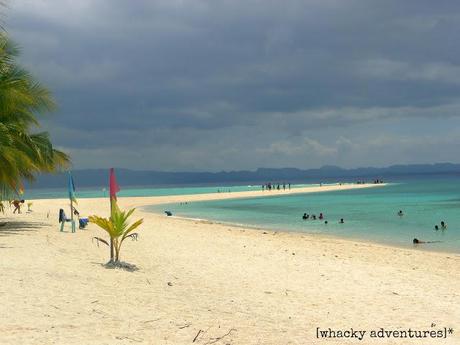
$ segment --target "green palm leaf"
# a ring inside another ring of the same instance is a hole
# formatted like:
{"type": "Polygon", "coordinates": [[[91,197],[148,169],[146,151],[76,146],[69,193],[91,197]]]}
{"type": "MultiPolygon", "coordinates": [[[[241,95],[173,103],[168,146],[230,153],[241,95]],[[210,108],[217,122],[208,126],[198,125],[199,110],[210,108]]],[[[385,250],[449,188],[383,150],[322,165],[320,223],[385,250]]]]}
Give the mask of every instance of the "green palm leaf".
{"type": "Polygon", "coordinates": [[[50,140],[48,133],[44,132],[36,132],[36,128],[39,127],[39,116],[52,110],[56,107],[49,91],[33,78],[30,73],[15,63],[20,50],[8,38],[5,33],[0,33],[0,201],[10,197],[21,187],[23,179],[32,181],[36,174],[44,172],[51,173],[66,169],[70,164],[69,157],[64,153],[55,149],[50,140]]]}
{"type": "Polygon", "coordinates": [[[131,224],[129,223],[129,219],[135,210],[134,208],[127,211],[121,211],[115,201],[112,205],[112,210],[110,218],[105,218],[94,215],[89,216],[89,221],[97,225],[105,231],[106,231],[110,239],[110,243],[99,238],[94,238],[114,248],[113,253],[111,252],[110,262],[118,262],[122,244],[125,239],[129,237],[135,239],[138,235],[132,232],[139,227],[143,223],[143,219],[140,219],[131,224]]]}

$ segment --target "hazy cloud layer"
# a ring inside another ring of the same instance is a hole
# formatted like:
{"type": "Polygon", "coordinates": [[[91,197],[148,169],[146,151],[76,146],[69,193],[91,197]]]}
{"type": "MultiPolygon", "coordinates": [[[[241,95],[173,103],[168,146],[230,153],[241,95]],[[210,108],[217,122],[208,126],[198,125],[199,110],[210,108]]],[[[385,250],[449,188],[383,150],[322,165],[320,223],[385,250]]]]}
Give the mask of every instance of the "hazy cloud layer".
{"type": "Polygon", "coordinates": [[[228,170],[288,166],[305,168],[337,163],[346,167],[441,161],[460,162],[457,152],[460,145],[460,50],[457,38],[460,27],[460,3],[456,1],[390,1],[294,0],[280,1],[258,0],[162,0],[158,1],[84,0],[11,0],[6,20],[7,30],[23,48],[22,62],[53,90],[59,105],[58,115],[45,122],[57,144],[71,153],[77,168],[112,166],[164,170],[228,170]]]}

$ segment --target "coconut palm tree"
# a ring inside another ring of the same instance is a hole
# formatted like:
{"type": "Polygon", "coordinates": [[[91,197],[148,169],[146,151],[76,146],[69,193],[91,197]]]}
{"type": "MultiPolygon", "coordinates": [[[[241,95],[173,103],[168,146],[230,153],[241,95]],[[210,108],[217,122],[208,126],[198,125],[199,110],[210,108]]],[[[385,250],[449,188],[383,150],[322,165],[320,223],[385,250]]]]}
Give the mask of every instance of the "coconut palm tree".
{"type": "Polygon", "coordinates": [[[3,31],[0,35],[0,200],[10,197],[22,188],[22,180],[33,180],[36,174],[44,172],[55,172],[69,165],[69,157],[64,153],[54,148],[47,132],[38,132],[39,125],[38,116],[44,113],[55,109],[55,104],[48,90],[39,83],[24,69],[15,62],[18,55],[18,48],[9,39],[3,31]]]}
{"type": "Polygon", "coordinates": [[[119,263],[119,258],[121,247],[125,239],[130,238],[137,239],[138,234],[133,232],[133,231],[143,223],[143,219],[140,219],[129,225],[129,218],[136,209],[132,209],[128,211],[123,211],[119,209],[116,202],[113,202],[112,206],[112,210],[110,218],[105,218],[93,215],[88,217],[90,222],[96,224],[108,233],[110,240],[108,241],[99,237],[94,237],[97,241],[105,244],[110,247],[111,242],[113,245],[113,253],[111,250],[111,256],[109,264],[115,264],[119,263]]]}

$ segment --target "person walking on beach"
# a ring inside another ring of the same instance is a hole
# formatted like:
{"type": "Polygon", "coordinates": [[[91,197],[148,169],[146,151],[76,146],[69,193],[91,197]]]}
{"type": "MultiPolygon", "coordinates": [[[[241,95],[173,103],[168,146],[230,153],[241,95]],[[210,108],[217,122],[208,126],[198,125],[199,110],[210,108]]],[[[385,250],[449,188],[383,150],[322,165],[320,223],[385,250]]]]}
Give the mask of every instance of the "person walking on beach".
{"type": "Polygon", "coordinates": [[[15,208],[14,207],[13,213],[16,213],[17,210],[19,215],[21,212],[20,207],[21,209],[21,204],[24,204],[25,200],[14,200],[13,203],[12,203],[15,208]]]}

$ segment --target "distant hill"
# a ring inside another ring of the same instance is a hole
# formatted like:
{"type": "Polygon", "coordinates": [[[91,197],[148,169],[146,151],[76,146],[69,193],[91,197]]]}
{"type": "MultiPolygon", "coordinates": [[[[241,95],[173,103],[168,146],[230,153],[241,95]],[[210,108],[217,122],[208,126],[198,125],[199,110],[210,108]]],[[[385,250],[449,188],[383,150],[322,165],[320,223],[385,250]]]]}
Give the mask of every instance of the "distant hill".
{"type": "MultiPolygon", "coordinates": [[[[289,182],[293,183],[306,182],[326,182],[332,180],[336,181],[340,180],[347,181],[359,179],[372,179],[379,178],[384,179],[389,177],[413,175],[448,174],[456,173],[460,174],[460,164],[443,163],[435,164],[395,165],[389,167],[381,168],[366,167],[366,168],[345,169],[335,166],[324,166],[320,168],[304,170],[293,168],[260,168],[254,171],[193,172],[175,172],[141,171],[122,169],[116,169],[117,179],[120,185],[129,186],[152,186],[206,184],[261,184],[267,182],[289,182]]],[[[87,169],[72,171],[75,182],[79,188],[84,187],[99,187],[106,186],[108,181],[108,169],[87,169]]],[[[36,182],[29,186],[29,188],[52,188],[66,186],[67,180],[66,175],[61,173],[56,175],[42,175],[38,177],[36,182]]]]}

